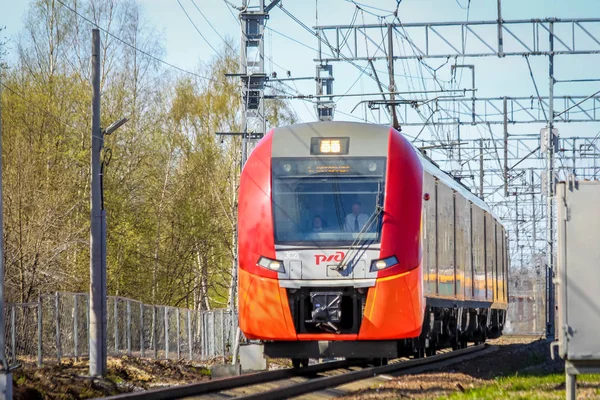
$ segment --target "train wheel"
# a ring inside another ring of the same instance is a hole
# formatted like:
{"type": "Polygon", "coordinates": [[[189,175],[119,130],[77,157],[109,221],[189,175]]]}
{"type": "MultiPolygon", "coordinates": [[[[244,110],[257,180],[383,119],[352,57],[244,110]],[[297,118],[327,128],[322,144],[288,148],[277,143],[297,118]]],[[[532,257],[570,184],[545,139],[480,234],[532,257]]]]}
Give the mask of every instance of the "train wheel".
{"type": "Polygon", "coordinates": [[[385,365],[388,365],[389,358],[376,358],[374,359],[373,360],[373,364],[376,368],[377,367],[385,365]]]}
{"type": "Polygon", "coordinates": [[[301,358],[303,359],[297,358],[293,358],[292,360],[291,358],[293,368],[297,369],[299,368],[308,366],[308,358],[301,358]]]}
{"type": "Polygon", "coordinates": [[[415,359],[420,358],[424,358],[425,356],[425,348],[419,347],[415,349],[413,353],[415,359]]]}
{"type": "Polygon", "coordinates": [[[430,356],[435,356],[436,354],[436,347],[434,345],[430,345],[425,351],[425,355],[429,357],[430,356]]]}

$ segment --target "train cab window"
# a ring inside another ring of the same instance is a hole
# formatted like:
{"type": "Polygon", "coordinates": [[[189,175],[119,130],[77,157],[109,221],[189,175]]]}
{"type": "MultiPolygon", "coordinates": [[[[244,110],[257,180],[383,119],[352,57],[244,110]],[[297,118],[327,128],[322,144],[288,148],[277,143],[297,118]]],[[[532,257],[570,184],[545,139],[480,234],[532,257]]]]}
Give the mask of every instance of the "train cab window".
{"type": "Polygon", "coordinates": [[[383,199],[383,177],[348,177],[331,176],[327,177],[288,177],[280,179],[274,179],[272,195],[276,243],[316,245],[332,244],[373,243],[379,242],[381,227],[383,199]]]}

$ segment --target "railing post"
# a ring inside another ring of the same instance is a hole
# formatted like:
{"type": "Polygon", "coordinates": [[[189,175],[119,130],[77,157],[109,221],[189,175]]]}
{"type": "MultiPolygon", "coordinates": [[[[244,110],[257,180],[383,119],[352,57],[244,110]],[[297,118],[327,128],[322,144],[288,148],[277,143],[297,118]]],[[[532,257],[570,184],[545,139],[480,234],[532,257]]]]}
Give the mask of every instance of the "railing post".
{"type": "Polygon", "coordinates": [[[199,309],[198,314],[199,324],[200,330],[199,334],[200,338],[201,356],[201,360],[204,360],[206,355],[205,346],[206,341],[205,338],[205,324],[204,320],[203,311],[199,309]]]}
{"type": "Polygon", "coordinates": [[[74,294],[73,317],[73,327],[74,349],[74,356],[77,361],[79,360],[78,341],[78,294],[74,294]]]}
{"type": "Polygon", "coordinates": [[[90,342],[90,330],[91,332],[90,323],[90,299],[89,294],[84,294],[84,299],[86,303],[86,308],[85,306],[86,314],[86,331],[87,335],[86,342],[88,345],[88,355],[89,355],[91,351],[89,346],[90,342]]]}
{"type": "Polygon", "coordinates": [[[131,308],[130,299],[126,299],[126,325],[127,347],[127,352],[128,356],[131,356],[131,308]]]}
{"type": "Polygon", "coordinates": [[[203,334],[204,358],[208,359],[210,355],[209,342],[208,336],[209,328],[209,323],[208,319],[209,315],[209,311],[204,311],[202,312],[203,334]]]}
{"type": "MultiPolygon", "coordinates": [[[[234,341],[235,336],[235,332],[231,332],[230,331],[228,345],[229,343],[229,350],[232,355],[233,351],[234,341]]],[[[234,325],[236,320],[235,310],[231,309],[229,311],[231,320],[230,321],[229,325],[234,325]]]]}
{"type": "Polygon", "coordinates": [[[144,304],[140,302],[140,357],[144,357],[145,350],[144,335],[144,304]]]}
{"type": "Polygon", "coordinates": [[[220,310],[221,318],[221,338],[222,350],[223,360],[225,364],[226,353],[225,336],[226,323],[225,325],[225,313],[223,309],[220,310]]]}
{"type": "Polygon", "coordinates": [[[179,361],[180,357],[180,346],[181,342],[180,340],[181,336],[180,325],[180,309],[178,308],[176,308],[176,314],[177,322],[176,320],[177,338],[177,358],[179,361]]]}
{"type": "Polygon", "coordinates": [[[16,327],[16,307],[13,303],[11,306],[11,343],[12,361],[12,365],[16,365],[16,331],[15,333],[16,327]]]}
{"type": "Polygon", "coordinates": [[[114,297],[113,299],[114,303],[113,311],[114,329],[114,337],[115,355],[119,355],[119,339],[118,318],[118,297],[114,297]]]}
{"type": "Polygon", "coordinates": [[[168,312],[168,308],[166,305],[164,308],[164,314],[165,334],[165,359],[168,359],[169,347],[169,331],[168,312]]]}
{"type": "Polygon", "coordinates": [[[191,310],[187,309],[187,326],[188,344],[189,360],[192,360],[193,356],[193,347],[192,336],[191,315],[191,310]]]}
{"type": "Polygon", "coordinates": [[[152,325],[153,333],[153,341],[154,359],[158,359],[157,335],[158,331],[157,326],[157,309],[156,305],[153,305],[152,325]]]}
{"type": "Polygon", "coordinates": [[[42,297],[41,294],[38,298],[38,336],[38,368],[41,368],[43,363],[43,349],[42,345],[43,341],[43,306],[42,297]]]}
{"type": "Polygon", "coordinates": [[[215,311],[211,311],[212,332],[211,333],[209,337],[210,337],[211,346],[210,347],[210,352],[211,356],[216,356],[217,354],[216,344],[216,340],[215,317],[216,312],[215,311]]]}
{"type": "Polygon", "coordinates": [[[60,301],[59,296],[60,296],[59,292],[55,292],[55,326],[56,346],[57,360],[60,365],[62,355],[61,346],[60,323],[60,301]]]}

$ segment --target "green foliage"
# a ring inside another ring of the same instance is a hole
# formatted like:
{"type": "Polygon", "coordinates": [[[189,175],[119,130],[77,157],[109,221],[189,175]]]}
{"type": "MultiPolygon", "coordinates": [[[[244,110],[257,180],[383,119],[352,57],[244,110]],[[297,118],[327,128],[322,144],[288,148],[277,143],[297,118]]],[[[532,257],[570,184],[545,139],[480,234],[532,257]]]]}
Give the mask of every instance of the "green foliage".
{"type": "MultiPolygon", "coordinates": [[[[197,72],[211,80],[174,74],[151,58],[102,33],[102,106],[101,125],[105,127],[117,119],[127,117],[130,121],[106,139],[103,154],[104,204],[107,214],[107,282],[109,294],[133,297],[142,301],[189,307],[220,307],[227,304],[231,269],[234,259],[234,237],[240,154],[240,138],[219,139],[214,132],[240,130],[239,82],[223,74],[238,71],[237,56],[228,44],[217,57],[198,67],[197,72]]],[[[4,71],[3,80],[7,87],[2,93],[6,281],[8,300],[26,302],[41,294],[57,290],[87,291],[89,283],[89,206],[91,98],[89,59],[91,37],[89,25],[52,0],[34,0],[25,19],[25,31],[17,46],[17,60],[4,71]]],[[[113,0],[97,3],[88,0],[77,2],[77,10],[149,54],[162,58],[163,49],[155,31],[148,27],[137,3],[113,0]]],[[[268,104],[267,113],[270,126],[294,122],[296,117],[284,101],[268,104]]]]}

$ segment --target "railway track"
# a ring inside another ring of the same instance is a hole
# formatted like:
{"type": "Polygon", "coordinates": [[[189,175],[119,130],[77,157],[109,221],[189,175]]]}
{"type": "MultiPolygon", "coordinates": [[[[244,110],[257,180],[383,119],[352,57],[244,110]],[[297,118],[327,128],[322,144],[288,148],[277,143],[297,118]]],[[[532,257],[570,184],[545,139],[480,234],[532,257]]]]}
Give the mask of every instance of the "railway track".
{"type": "Polygon", "coordinates": [[[388,365],[376,367],[361,367],[356,362],[346,361],[338,361],[319,364],[299,369],[287,369],[255,373],[194,384],[137,392],[127,393],[106,398],[112,400],[129,400],[140,399],[159,400],[189,398],[207,399],[212,398],[234,398],[248,400],[271,400],[295,397],[386,374],[401,375],[413,374],[440,367],[449,362],[456,362],[487,353],[491,346],[483,344],[419,359],[398,359],[388,365]]]}

